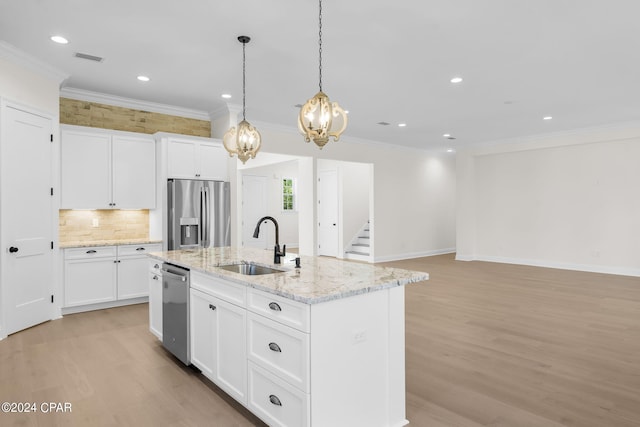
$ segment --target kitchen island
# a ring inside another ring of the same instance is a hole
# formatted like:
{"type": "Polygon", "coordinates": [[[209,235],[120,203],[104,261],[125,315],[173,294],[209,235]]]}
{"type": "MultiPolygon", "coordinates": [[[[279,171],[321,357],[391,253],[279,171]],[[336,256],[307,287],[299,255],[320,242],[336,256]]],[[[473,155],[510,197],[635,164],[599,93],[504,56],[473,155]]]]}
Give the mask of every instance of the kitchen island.
{"type": "Polygon", "coordinates": [[[404,285],[429,279],[426,273],[377,266],[328,258],[301,256],[301,268],[295,268],[293,254],[283,258],[281,264],[273,264],[273,252],[248,248],[225,247],[152,253],[151,258],[190,269],[189,307],[190,361],[222,389],[270,425],[311,426],[406,426],[405,412],[404,285]],[[250,275],[229,271],[224,266],[250,264],[278,270],[270,274],[250,275]]]}

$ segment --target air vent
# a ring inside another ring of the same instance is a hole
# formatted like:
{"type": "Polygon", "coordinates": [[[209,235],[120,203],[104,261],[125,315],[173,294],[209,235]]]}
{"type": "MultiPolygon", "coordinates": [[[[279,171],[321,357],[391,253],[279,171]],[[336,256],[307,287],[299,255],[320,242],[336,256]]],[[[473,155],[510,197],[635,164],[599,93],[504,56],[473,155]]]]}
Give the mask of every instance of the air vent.
{"type": "Polygon", "coordinates": [[[383,126],[387,126],[391,124],[390,123],[382,121],[380,122],[376,123],[383,126]]]}
{"type": "Polygon", "coordinates": [[[89,60],[97,62],[101,62],[105,59],[104,58],[87,54],[77,52],[73,55],[78,58],[83,59],[89,60]]]}
{"type": "Polygon", "coordinates": [[[300,104],[295,104],[294,107],[296,108],[300,108],[304,105],[300,104]]]}
{"type": "Polygon", "coordinates": [[[452,136],[448,136],[450,137],[447,137],[447,139],[451,140],[455,140],[456,138],[452,136]]]}

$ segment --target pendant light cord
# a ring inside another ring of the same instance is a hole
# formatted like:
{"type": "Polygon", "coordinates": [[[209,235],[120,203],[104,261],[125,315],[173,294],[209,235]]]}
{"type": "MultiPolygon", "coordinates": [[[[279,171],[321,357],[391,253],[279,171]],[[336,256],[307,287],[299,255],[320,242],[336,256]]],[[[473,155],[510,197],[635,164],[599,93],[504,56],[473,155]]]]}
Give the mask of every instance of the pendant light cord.
{"type": "Polygon", "coordinates": [[[246,56],[245,54],[246,42],[243,42],[243,120],[246,120],[246,56]]]}
{"type": "Polygon", "coordinates": [[[319,89],[321,93],[322,91],[322,0],[319,0],[319,89]]]}

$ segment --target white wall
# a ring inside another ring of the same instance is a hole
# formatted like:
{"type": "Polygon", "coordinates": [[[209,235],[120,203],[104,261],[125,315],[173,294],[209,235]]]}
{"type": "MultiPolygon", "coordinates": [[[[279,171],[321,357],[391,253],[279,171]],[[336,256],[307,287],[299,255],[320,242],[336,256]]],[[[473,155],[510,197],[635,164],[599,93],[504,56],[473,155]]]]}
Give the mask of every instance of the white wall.
{"type": "MultiPolygon", "coordinates": [[[[253,124],[260,130],[263,140],[262,153],[275,153],[305,157],[305,164],[300,166],[299,188],[301,192],[299,241],[301,254],[315,255],[316,224],[315,201],[315,159],[329,159],[372,164],[374,169],[373,209],[375,261],[382,261],[423,256],[453,251],[455,244],[455,157],[450,154],[408,149],[373,143],[364,144],[356,139],[343,136],[339,142],[330,142],[321,151],[312,143],[306,143],[294,128],[281,128],[268,124],[257,122],[253,124]],[[304,198],[310,202],[310,212],[302,212],[307,208],[304,198]]],[[[291,121],[295,124],[295,113],[291,121]]]]}
{"type": "MultiPolygon", "coordinates": [[[[247,175],[262,176],[266,177],[267,187],[267,214],[274,217],[278,222],[279,226],[280,242],[281,245],[285,244],[290,248],[298,248],[298,212],[282,212],[282,188],[281,183],[283,177],[289,177],[298,180],[298,160],[290,161],[252,168],[247,168],[240,171],[241,175],[247,175]]],[[[268,248],[273,248],[275,241],[274,227],[268,225],[266,236],[267,236],[266,243],[268,248]]],[[[250,224],[251,230],[256,224],[250,224]]],[[[248,160],[247,167],[251,163],[248,160]]]]}
{"type": "Polygon", "coordinates": [[[529,140],[522,144],[502,145],[460,153],[458,161],[458,259],[476,259],[640,276],[640,126],[629,126],[625,128],[590,130],[529,140]]]}

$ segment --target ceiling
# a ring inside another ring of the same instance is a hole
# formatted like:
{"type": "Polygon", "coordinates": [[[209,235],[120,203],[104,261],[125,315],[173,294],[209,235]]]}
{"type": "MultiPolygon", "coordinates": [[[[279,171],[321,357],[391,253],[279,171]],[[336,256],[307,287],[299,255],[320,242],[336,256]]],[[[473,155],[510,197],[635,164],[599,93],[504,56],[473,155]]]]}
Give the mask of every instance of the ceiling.
{"type": "MultiPolygon", "coordinates": [[[[443,149],[478,143],[636,120],[640,111],[640,37],[638,32],[639,0],[393,0],[323,0],[323,90],[351,114],[345,136],[427,149],[443,149]],[[449,82],[455,75],[465,79],[457,85],[449,82]],[[441,136],[450,133],[455,141],[441,136]]],[[[247,46],[247,120],[296,127],[297,107],[315,94],[318,88],[318,4],[316,0],[245,0],[241,1],[185,0],[0,0],[0,39],[70,74],[63,86],[210,112],[224,107],[223,93],[233,94],[232,103],[242,104],[242,46],[236,39],[241,34],[253,38],[247,46]],[[75,51],[105,58],[101,64],[73,57],[75,51]],[[70,40],[68,45],[54,44],[48,37],[59,34],[70,40]],[[135,78],[142,73],[152,79],[144,84],[135,78]]]]}

